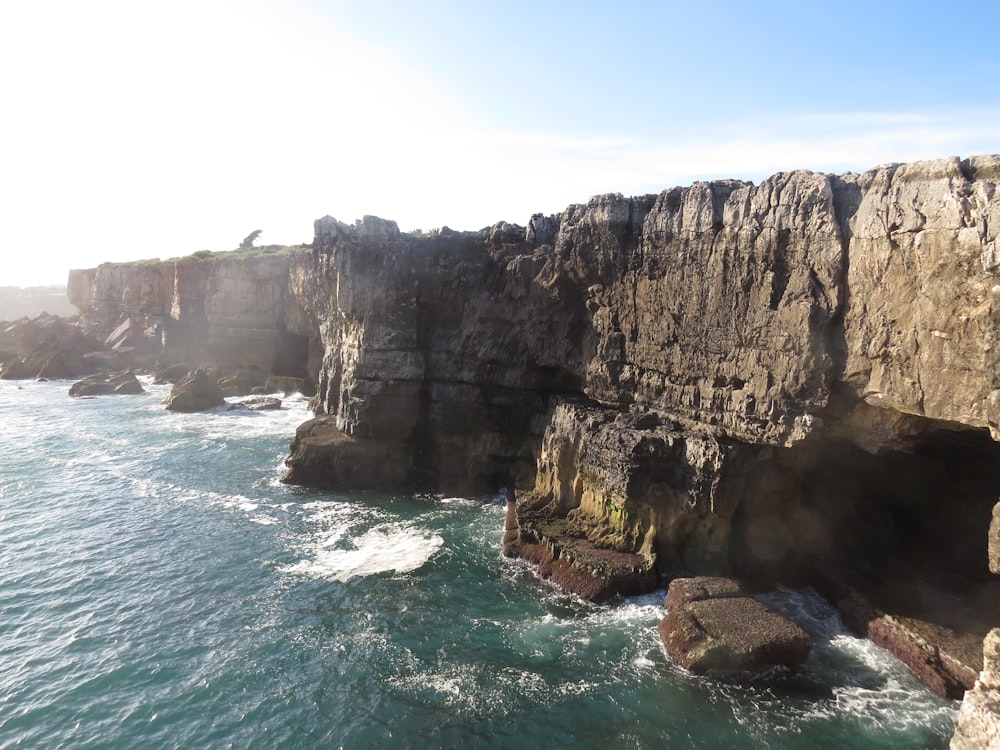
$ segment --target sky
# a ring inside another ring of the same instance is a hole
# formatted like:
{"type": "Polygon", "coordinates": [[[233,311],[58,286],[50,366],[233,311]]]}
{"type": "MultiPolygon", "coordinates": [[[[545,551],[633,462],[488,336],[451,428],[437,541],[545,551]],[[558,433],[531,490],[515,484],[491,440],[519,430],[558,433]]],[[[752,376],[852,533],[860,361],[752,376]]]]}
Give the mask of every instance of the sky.
{"type": "Polygon", "coordinates": [[[533,213],[554,214],[599,193],[647,194],[700,180],[735,178],[758,182],[779,171],[860,172],[882,163],[1000,152],[1000,60],[995,44],[1000,2],[971,0],[955,4],[917,0],[843,0],[837,3],[728,0],[603,2],[436,0],[92,0],[0,1],[0,285],[64,284],[69,270],[114,261],[177,257],[201,250],[232,250],[253,230],[262,229],[258,244],[310,243],[315,219],[329,214],[350,224],[368,213],[397,221],[401,229],[478,229],[502,221],[526,224],[533,213]]]}

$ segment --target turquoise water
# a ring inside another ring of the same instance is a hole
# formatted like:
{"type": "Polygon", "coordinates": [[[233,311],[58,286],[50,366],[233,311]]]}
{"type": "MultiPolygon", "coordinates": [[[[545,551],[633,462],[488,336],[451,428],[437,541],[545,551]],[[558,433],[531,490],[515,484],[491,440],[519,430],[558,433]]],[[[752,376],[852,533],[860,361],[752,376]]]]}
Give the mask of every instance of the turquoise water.
{"type": "Polygon", "coordinates": [[[810,591],[781,591],[772,600],[812,632],[818,643],[803,672],[758,678],[749,686],[691,676],[670,663],[657,638],[663,592],[599,607],[583,603],[537,580],[525,565],[500,558],[503,507],[486,499],[340,494],[285,487],[278,482],[289,437],[307,414],[305,400],[289,400],[280,412],[176,415],[161,408],[166,389],[148,385],[149,396],[69,399],[67,382],[0,382],[0,748],[64,748],[597,747],[636,748],[946,748],[958,705],[935,697],[883,651],[847,634],[830,608],[810,591]]]}

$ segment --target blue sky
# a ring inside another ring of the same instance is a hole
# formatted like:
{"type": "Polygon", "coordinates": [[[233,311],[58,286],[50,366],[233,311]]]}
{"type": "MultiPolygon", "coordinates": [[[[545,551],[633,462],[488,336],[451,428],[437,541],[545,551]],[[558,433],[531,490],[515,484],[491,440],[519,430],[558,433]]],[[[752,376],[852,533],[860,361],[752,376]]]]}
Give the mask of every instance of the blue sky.
{"type": "Polygon", "coordinates": [[[731,177],[759,181],[774,172],[799,168],[828,172],[860,171],[886,162],[1000,152],[1000,58],[994,50],[1000,3],[844,2],[516,2],[349,0],[181,0],[156,4],[124,0],[51,0],[45,3],[4,3],[0,12],[0,196],[4,261],[0,284],[62,283],[70,267],[235,247],[252,229],[262,229],[261,243],[310,242],[313,220],[328,213],[349,223],[367,213],[397,220],[402,228],[477,229],[501,220],[524,224],[534,212],[556,213],[599,192],[642,194],[706,179],[731,177]]]}

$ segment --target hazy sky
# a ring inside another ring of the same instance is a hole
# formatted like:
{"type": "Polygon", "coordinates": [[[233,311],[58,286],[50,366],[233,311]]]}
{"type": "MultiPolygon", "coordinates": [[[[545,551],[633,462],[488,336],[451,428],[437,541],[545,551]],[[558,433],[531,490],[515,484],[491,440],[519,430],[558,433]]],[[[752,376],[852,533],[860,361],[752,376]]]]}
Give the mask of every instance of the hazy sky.
{"type": "Polygon", "coordinates": [[[729,0],[582,2],[443,0],[174,0],[154,3],[141,0],[0,0],[0,285],[64,283],[69,267],[233,248],[254,229],[263,229],[259,244],[311,242],[313,219],[329,214],[349,223],[367,213],[397,220],[401,228],[478,229],[502,220],[524,224],[534,212],[556,213],[597,193],[643,194],[702,179],[733,177],[757,181],[779,170],[860,171],[887,162],[1000,152],[1000,57],[996,50],[1000,3],[990,0],[947,3],[842,0],[836,3],[729,0]]]}

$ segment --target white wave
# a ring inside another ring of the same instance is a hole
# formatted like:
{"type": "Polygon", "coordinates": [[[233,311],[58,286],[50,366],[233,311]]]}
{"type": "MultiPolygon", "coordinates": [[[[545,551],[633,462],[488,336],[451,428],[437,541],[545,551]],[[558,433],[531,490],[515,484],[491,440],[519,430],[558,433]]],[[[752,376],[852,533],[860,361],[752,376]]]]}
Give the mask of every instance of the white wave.
{"type": "Polygon", "coordinates": [[[283,572],[341,581],[345,581],[357,576],[368,576],[392,571],[399,573],[411,572],[423,566],[444,544],[443,537],[399,524],[374,528],[353,539],[347,538],[345,530],[339,528],[328,534],[317,544],[312,557],[282,569],[283,572]]]}
{"type": "Polygon", "coordinates": [[[266,526],[277,525],[281,522],[271,517],[259,514],[249,516],[248,520],[253,523],[266,526]]]}

